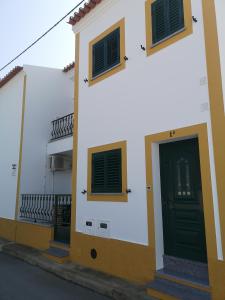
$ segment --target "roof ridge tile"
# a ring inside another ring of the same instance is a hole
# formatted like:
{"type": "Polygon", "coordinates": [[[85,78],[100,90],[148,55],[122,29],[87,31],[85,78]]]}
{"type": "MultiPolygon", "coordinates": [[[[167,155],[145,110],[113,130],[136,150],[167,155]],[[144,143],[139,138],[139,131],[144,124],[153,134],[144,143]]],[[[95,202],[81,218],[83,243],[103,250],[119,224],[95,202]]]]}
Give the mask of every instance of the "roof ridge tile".
{"type": "Polygon", "coordinates": [[[80,8],[78,12],[75,12],[73,16],[71,16],[68,22],[69,24],[74,26],[77,23],[83,18],[93,9],[100,3],[103,1],[101,0],[89,0],[89,2],[84,4],[84,6],[80,8]]]}

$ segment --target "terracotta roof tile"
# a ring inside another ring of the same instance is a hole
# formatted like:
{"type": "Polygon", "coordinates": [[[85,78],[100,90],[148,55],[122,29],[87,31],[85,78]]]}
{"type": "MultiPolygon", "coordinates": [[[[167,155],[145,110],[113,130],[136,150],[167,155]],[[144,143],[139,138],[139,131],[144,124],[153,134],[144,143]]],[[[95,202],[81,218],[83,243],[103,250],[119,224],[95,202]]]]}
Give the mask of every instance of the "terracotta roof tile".
{"type": "Polygon", "coordinates": [[[1,88],[9,81],[14,77],[22,70],[23,70],[23,67],[19,66],[17,66],[9,72],[6,76],[1,79],[0,80],[0,88],[1,88]]]}
{"type": "Polygon", "coordinates": [[[64,66],[63,72],[65,72],[65,73],[69,71],[75,67],[75,62],[72,62],[72,63],[68,65],[65,67],[64,66]]]}
{"type": "Polygon", "coordinates": [[[100,3],[103,1],[101,0],[89,0],[89,2],[84,4],[83,8],[80,8],[79,11],[74,13],[74,16],[70,17],[68,24],[75,25],[77,23],[84,17],[93,9],[100,3]]]}

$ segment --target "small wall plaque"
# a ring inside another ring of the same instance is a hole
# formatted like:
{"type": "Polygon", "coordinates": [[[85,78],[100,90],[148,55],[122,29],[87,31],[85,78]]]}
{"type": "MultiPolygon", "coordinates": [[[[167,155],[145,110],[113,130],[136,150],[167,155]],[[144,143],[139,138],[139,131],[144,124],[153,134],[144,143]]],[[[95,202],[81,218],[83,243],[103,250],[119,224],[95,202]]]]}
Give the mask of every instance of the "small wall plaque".
{"type": "Polygon", "coordinates": [[[12,168],[11,166],[12,172],[12,176],[16,176],[17,166],[17,164],[12,164],[12,168]]]}

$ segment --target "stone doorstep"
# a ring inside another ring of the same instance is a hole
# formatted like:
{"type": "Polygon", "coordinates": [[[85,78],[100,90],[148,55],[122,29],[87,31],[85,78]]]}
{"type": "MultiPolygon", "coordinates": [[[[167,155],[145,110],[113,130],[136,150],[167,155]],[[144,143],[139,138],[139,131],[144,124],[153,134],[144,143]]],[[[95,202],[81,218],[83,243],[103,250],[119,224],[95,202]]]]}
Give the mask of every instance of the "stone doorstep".
{"type": "MultiPolygon", "coordinates": [[[[144,286],[136,285],[129,282],[85,267],[72,263],[59,264],[43,256],[41,251],[22,245],[8,242],[3,244],[1,251],[5,253],[16,257],[32,265],[37,266],[46,271],[52,273],[57,276],[73,283],[89,289],[93,291],[116,300],[155,300],[146,294],[146,290],[144,286]]],[[[1,240],[0,243],[1,246],[1,240]]]]}
{"type": "Polygon", "coordinates": [[[177,270],[187,276],[191,276],[195,278],[209,283],[208,272],[208,265],[205,263],[198,262],[185,259],[166,255],[163,256],[164,264],[164,269],[173,272],[177,272],[177,270]]]}
{"type": "Polygon", "coordinates": [[[163,300],[167,299],[174,300],[211,300],[211,296],[209,292],[199,290],[195,288],[189,287],[185,285],[171,281],[166,279],[156,278],[156,279],[149,283],[148,286],[148,294],[151,296],[159,297],[159,299],[163,300]]]}

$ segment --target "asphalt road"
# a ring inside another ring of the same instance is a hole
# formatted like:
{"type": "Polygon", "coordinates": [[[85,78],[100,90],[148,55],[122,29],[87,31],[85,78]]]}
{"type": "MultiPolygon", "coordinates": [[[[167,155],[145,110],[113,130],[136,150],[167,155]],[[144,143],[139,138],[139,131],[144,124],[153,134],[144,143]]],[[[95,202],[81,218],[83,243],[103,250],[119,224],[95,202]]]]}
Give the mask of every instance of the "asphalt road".
{"type": "Polygon", "coordinates": [[[109,300],[109,298],[99,295],[89,290],[63,280],[36,267],[30,265],[13,257],[0,253],[0,300],[70,300],[109,300]]]}

